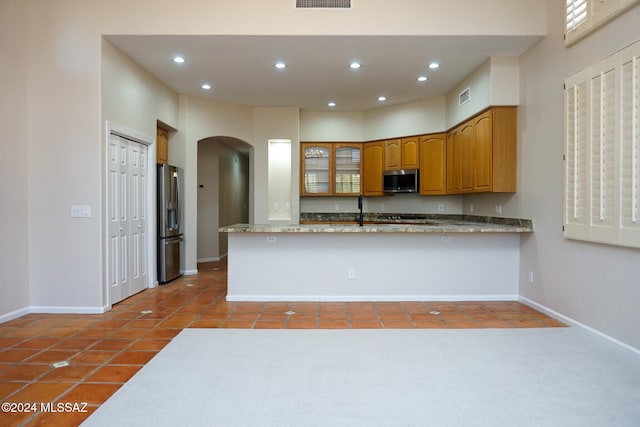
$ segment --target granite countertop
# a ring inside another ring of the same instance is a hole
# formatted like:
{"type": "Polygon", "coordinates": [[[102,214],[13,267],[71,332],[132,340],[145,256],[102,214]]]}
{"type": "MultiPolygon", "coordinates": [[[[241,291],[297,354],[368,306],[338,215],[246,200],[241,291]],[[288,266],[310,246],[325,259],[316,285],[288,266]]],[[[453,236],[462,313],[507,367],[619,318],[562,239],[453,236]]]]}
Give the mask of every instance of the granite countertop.
{"type": "Polygon", "coordinates": [[[355,213],[344,214],[302,213],[300,219],[301,224],[297,225],[253,224],[237,224],[219,228],[219,232],[264,233],[427,233],[529,233],[534,231],[533,222],[527,219],[499,218],[462,215],[393,214],[373,214],[369,213],[364,215],[364,224],[361,228],[354,220],[355,213]]]}

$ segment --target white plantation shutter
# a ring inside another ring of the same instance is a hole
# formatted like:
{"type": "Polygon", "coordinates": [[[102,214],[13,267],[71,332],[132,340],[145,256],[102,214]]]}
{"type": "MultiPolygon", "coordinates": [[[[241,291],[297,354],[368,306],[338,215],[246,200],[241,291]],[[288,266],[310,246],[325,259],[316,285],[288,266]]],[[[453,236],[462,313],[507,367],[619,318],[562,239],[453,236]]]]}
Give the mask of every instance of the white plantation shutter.
{"type": "Polygon", "coordinates": [[[640,0],[565,0],[565,46],[571,45],[587,35],[596,31],[608,22],[614,19],[640,3],[640,0]]]}
{"type": "Polygon", "coordinates": [[[588,11],[588,7],[587,0],[566,0],[566,32],[574,31],[582,24],[587,23],[588,11]]]}
{"type": "Polygon", "coordinates": [[[566,141],[565,152],[565,236],[573,238],[586,238],[588,187],[587,175],[588,143],[588,121],[587,82],[583,79],[584,72],[582,76],[578,75],[574,80],[566,85],[565,98],[566,141]]]}
{"type": "Polygon", "coordinates": [[[565,222],[564,237],[640,248],[640,41],[565,80],[565,222]]]}
{"type": "Polygon", "coordinates": [[[616,182],[617,177],[616,150],[616,89],[615,66],[609,66],[612,61],[608,61],[599,67],[592,68],[591,91],[591,154],[590,193],[591,203],[590,216],[591,236],[592,240],[608,242],[616,239],[617,232],[616,227],[617,223],[616,182]]]}
{"type": "Polygon", "coordinates": [[[640,43],[636,43],[623,51],[623,63],[621,67],[621,140],[620,155],[621,159],[620,178],[620,213],[621,243],[625,245],[640,247],[640,113],[640,43]]]}

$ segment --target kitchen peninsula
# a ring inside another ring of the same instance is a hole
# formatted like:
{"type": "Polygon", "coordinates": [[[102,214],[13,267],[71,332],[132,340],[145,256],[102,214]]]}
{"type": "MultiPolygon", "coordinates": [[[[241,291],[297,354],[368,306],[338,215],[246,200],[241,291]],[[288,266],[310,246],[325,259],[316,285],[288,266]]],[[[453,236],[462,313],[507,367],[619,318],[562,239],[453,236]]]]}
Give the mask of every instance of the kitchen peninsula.
{"type": "Polygon", "coordinates": [[[333,301],[516,300],[518,295],[520,234],[534,231],[531,220],[475,217],[459,215],[453,216],[390,215],[366,214],[363,227],[353,221],[353,215],[335,218],[324,214],[302,215],[300,225],[264,225],[238,224],[219,228],[220,232],[229,232],[227,301],[333,301]]]}

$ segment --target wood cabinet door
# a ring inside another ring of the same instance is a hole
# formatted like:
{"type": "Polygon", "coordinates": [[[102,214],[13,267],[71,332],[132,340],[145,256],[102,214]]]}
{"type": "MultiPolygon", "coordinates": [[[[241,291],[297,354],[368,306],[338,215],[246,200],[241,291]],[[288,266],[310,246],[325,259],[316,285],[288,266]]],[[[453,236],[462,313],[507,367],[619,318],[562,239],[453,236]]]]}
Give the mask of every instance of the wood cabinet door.
{"type": "Polygon", "coordinates": [[[362,151],[362,143],[340,143],[334,145],[334,195],[355,196],[361,194],[361,183],[362,163],[361,159],[362,151]]]}
{"type": "Polygon", "coordinates": [[[400,170],[402,165],[401,150],[401,139],[394,139],[392,140],[388,140],[384,142],[384,170],[400,170]]]}
{"type": "Polygon", "coordinates": [[[401,169],[418,169],[420,165],[419,164],[420,159],[419,155],[420,149],[420,137],[416,136],[415,137],[403,138],[401,141],[401,169]]]}
{"type": "Polygon", "coordinates": [[[168,131],[161,128],[157,128],[157,148],[156,146],[157,163],[162,164],[168,164],[168,131]]]}
{"type": "Polygon", "coordinates": [[[439,195],[446,194],[447,190],[446,185],[447,181],[446,170],[446,143],[444,134],[436,134],[432,135],[426,135],[419,138],[419,150],[420,160],[419,164],[420,170],[420,194],[425,195],[439,195]]]}
{"type": "Polygon", "coordinates": [[[332,183],[334,175],[332,157],[333,144],[327,143],[301,143],[301,175],[300,192],[302,196],[327,196],[333,194],[333,188],[332,183]]]}
{"type": "Polygon", "coordinates": [[[473,183],[473,190],[476,192],[487,192],[492,190],[492,141],[493,137],[492,128],[492,111],[489,110],[473,119],[474,135],[473,183]]]}
{"type": "Polygon", "coordinates": [[[446,144],[447,180],[447,194],[454,194],[460,192],[461,164],[461,154],[458,128],[448,131],[446,144]]]}
{"type": "Polygon", "coordinates": [[[384,157],[385,151],[385,142],[374,142],[372,143],[365,143],[363,150],[363,165],[362,194],[365,196],[380,196],[384,195],[383,186],[384,157]]]}
{"type": "Polygon", "coordinates": [[[460,173],[460,192],[471,192],[473,188],[474,140],[474,131],[473,122],[472,120],[460,126],[458,134],[460,155],[460,161],[459,165],[460,173]]]}

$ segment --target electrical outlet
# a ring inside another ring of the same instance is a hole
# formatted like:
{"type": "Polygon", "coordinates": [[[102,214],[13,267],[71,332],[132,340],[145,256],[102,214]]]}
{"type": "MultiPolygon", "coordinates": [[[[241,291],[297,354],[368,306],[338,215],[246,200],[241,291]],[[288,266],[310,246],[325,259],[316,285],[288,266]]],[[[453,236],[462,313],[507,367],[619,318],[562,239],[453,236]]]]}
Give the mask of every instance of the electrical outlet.
{"type": "Polygon", "coordinates": [[[340,204],[335,204],[335,211],[340,211],[340,204]]]}
{"type": "Polygon", "coordinates": [[[471,213],[475,212],[474,211],[474,205],[472,202],[469,207],[470,214],[471,213]]]}
{"type": "Polygon", "coordinates": [[[267,235],[266,240],[269,243],[273,243],[277,241],[277,240],[276,236],[268,236],[267,235]]]}
{"type": "Polygon", "coordinates": [[[451,241],[451,237],[448,235],[443,235],[441,238],[442,241],[445,242],[449,242],[451,241]]]}
{"type": "Polygon", "coordinates": [[[350,280],[355,280],[356,277],[355,268],[348,268],[347,271],[347,279],[350,280]]]}
{"type": "Polygon", "coordinates": [[[439,212],[443,212],[444,211],[444,207],[443,204],[438,204],[438,210],[439,212]]]}
{"type": "Polygon", "coordinates": [[[529,271],[528,278],[529,284],[534,284],[534,273],[533,271],[529,271]]]}
{"type": "Polygon", "coordinates": [[[495,206],[495,210],[496,214],[502,214],[502,204],[498,204],[495,206]]]}

